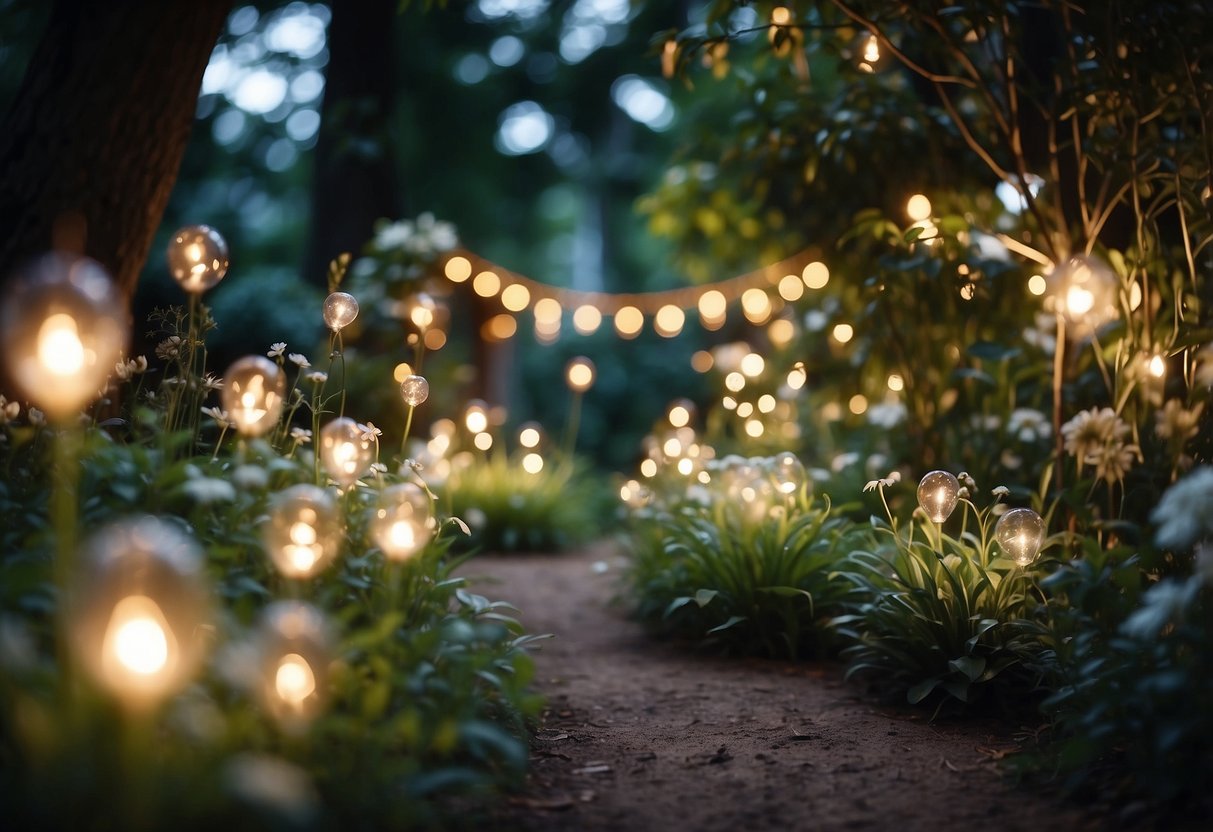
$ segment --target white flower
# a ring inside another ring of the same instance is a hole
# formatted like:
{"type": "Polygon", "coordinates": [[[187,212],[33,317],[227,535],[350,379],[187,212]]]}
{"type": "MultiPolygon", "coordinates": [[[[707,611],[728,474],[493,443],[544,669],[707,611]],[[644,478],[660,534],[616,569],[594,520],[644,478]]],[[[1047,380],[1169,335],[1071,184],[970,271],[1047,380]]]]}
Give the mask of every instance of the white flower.
{"type": "Polygon", "coordinates": [[[383,463],[379,462],[373,462],[370,468],[371,473],[386,474],[388,470],[387,466],[383,463]]]}
{"type": "Polygon", "coordinates": [[[382,435],[382,431],[376,427],[373,423],[368,421],[366,424],[358,424],[358,427],[362,434],[362,438],[364,442],[368,442],[377,441],[378,437],[382,435]]]}
{"type": "Polygon", "coordinates": [[[1004,497],[1009,495],[1009,488],[1000,485],[991,490],[991,494],[997,499],[1004,497]]]}
{"type": "Polygon", "coordinates": [[[1052,355],[1055,349],[1056,343],[1055,333],[1056,321],[1055,316],[1044,311],[1036,315],[1034,328],[1025,329],[1022,334],[1023,340],[1029,344],[1037,347],[1047,355],[1052,355]]]}
{"type": "Polygon", "coordinates": [[[201,412],[205,415],[213,419],[220,427],[227,428],[235,427],[227,412],[218,407],[202,407],[201,412]]]}
{"type": "Polygon", "coordinates": [[[274,342],[271,346],[270,350],[267,352],[267,356],[273,358],[281,357],[283,355],[287,345],[285,342],[274,342]]]}
{"type": "Polygon", "coordinates": [[[1213,467],[1207,466],[1199,467],[1167,490],[1151,514],[1151,518],[1158,526],[1155,536],[1157,546],[1168,549],[1184,549],[1213,533],[1213,467]]]}
{"type": "Polygon", "coordinates": [[[853,452],[844,452],[836,455],[831,462],[831,470],[836,473],[840,472],[858,462],[860,458],[860,454],[853,452]]]}
{"type": "Polygon", "coordinates": [[[1052,428],[1048,418],[1040,411],[1029,408],[1016,408],[1011,413],[1008,419],[1007,426],[1008,432],[1023,442],[1029,443],[1046,439],[1051,436],[1052,428]]]}
{"type": "Polygon", "coordinates": [[[232,473],[232,478],[236,485],[244,489],[255,489],[264,488],[268,483],[268,473],[265,468],[257,465],[245,464],[236,467],[232,473]]]}
{"type": "Polygon", "coordinates": [[[309,381],[316,384],[324,384],[328,379],[328,374],[321,371],[314,371],[305,375],[305,378],[309,381]]]}
{"type": "Polygon", "coordinates": [[[223,380],[209,373],[203,377],[203,385],[206,390],[221,390],[223,387],[223,380]]]}
{"type": "Polygon", "coordinates": [[[1141,454],[1139,449],[1136,445],[1111,442],[1087,459],[1088,463],[1096,465],[1096,476],[1103,479],[1109,484],[1121,481],[1132,467],[1135,460],[1141,460],[1141,454]]]}
{"type": "Polygon", "coordinates": [[[287,358],[301,369],[307,369],[311,367],[310,361],[303,355],[299,353],[290,353],[287,358]]]}
{"type": "Polygon", "coordinates": [[[311,430],[298,427],[292,427],[290,432],[291,438],[299,445],[310,443],[313,435],[311,430]]]}
{"type": "Polygon", "coordinates": [[[225,480],[209,477],[196,477],[186,481],[182,487],[186,494],[197,502],[207,504],[215,502],[225,502],[235,500],[236,492],[234,486],[225,480]]]}
{"type": "Polygon", "coordinates": [[[45,414],[37,408],[30,406],[27,411],[27,418],[30,424],[34,426],[44,426],[46,422],[45,414]]]}
{"type": "Polygon", "coordinates": [[[957,475],[958,482],[960,482],[971,492],[977,491],[977,487],[974,478],[967,472],[962,472],[957,475]]]}
{"type": "Polygon", "coordinates": [[[401,221],[381,227],[376,233],[374,241],[375,248],[385,251],[404,247],[408,244],[414,233],[413,224],[407,221],[401,221]]]}
{"type": "Polygon", "coordinates": [[[169,337],[162,341],[156,346],[155,351],[156,356],[162,360],[170,360],[179,357],[181,348],[183,341],[181,337],[175,335],[169,337]]]}
{"type": "Polygon", "coordinates": [[[1155,413],[1155,433],[1164,440],[1174,440],[1181,443],[1186,440],[1194,437],[1198,432],[1198,421],[1203,411],[1204,403],[1199,403],[1190,410],[1185,409],[1180,399],[1172,398],[1166,402],[1164,406],[1155,413]]]}
{"type": "Polygon", "coordinates": [[[0,395],[0,425],[6,424],[11,421],[17,419],[20,414],[20,404],[15,401],[10,402],[2,395],[0,395]]]}
{"type": "Polygon", "coordinates": [[[118,360],[115,365],[115,373],[120,380],[125,381],[131,379],[131,372],[127,362],[123,360],[118,360]]]}
{"type": "Polygon", "coordinates": [[[899,482],[901,477],[899,472],[895,470],[890,473],[887,477],[872,480],[865,484],[862,491],[867,492],[875,490],[878,488],[882,489],[893,486],[895,483],[899,482]]]}
{"type": "Polygon", "coordinates": [[[1065,450],[1077,459],[1080,473],[1084,465],[1093,464],[1099,467],[1099,475],[1111,482],[1122,477],[1126,469],[1124,451],[1131,449],[1127,465],[1131,465],[1131,456],[1140,454],[1135,446],[1125,447],[1124,439],[1129,432],[1129,426],[1109,407],[1081,411],[1061,427],[1065,450]],[[1114,476],[1118,470],[1121,476],[1114,476]]]}

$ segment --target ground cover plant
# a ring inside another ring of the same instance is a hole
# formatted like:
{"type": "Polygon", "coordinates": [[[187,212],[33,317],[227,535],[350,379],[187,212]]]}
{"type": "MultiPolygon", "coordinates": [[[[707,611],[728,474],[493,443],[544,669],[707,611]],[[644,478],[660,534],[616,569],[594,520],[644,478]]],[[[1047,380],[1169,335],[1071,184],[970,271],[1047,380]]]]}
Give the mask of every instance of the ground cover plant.
{"type": "MultiPolygon", "coordinates": [[[[0,562],[0,789],[9,819],[18,826],[213,828],[217,821],[236,828],[443,827],[452,822],[452,798],[464,813],[523,777],[527,758],[527,724],[540,705],[529,689],[528,641],[507,605],[478,596],[450,571],[458,563],[449,550],[462,522],[439,511],[413,463],[379,452],[379,429],[343,416],[358,407],[343,391],[341,330],[358,312],[353,296],[334,290],[324,308],[331,352],[322,370],[281,342],[235,363],[221,379],[205,365],[205,335],[215,324],[196,292],[186,307],[156,313],[157,357],[125,357],[93,368],[65,367],[43,349],[56,308],[71,309],[80,350],[98,350],[91,316],[109,299],[103,274],[82,292],[75,275],[90,263],[58,257],[39,263],[20,313],[35,317],[35,338],[10,357],[45,364],[27,394],[50,411],[3,401],[3,558],[0,562]],[[105,394],[79,415],[100,384],[105,394]]],[[[223,277],[225,257],[199,253],[222,240],[206,228],[182,230],[186,241],[172,252],[201,265],[180,277],[186,289],[223,277]]]]}

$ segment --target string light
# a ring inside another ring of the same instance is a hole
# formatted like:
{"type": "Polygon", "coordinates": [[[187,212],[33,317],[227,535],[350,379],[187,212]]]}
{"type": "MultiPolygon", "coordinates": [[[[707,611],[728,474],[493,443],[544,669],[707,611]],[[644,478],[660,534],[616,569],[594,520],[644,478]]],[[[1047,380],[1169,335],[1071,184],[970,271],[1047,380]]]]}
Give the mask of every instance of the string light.
{"type": "Polygon", "coordinates": [[[593,334],[600,327],[602,320],[602,314],[597,307],[590,304],[583,304],[574,311],[573,318],[573,325],[578,334],[585,335],[593,334]]]}
{"type": "Polygon", "coordinates": [[[644,314],[634,306],[623,306],[614,314],[614,323],[616,331],[620,337],[629,340],[635,338],[643,328],[644,322],[644,314]]]}
{"type": "Polygon", "coordinates": [[[459,255],[455,255],[448,259],[444,267],[444,273],[447,279],[455,283],[461,283],[466,281],[470,278],[472,271],[472,266],[469,260],[465,257],[459,255]]]}
{"type": "Polygon", "coordinates": [[[680,333],[685,323],[685,314],[681,308],[673,304],[667,304],[659,309],[654,320],[654,327],[656,332],[663,337],[674,337],[680,333]]]}

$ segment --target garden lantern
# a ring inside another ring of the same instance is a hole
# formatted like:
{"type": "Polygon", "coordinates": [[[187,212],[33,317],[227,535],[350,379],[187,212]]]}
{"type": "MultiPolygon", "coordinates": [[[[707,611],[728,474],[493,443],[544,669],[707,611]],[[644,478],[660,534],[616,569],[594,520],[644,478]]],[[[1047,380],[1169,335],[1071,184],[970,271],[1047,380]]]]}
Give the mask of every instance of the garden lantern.
{"type": "Polygon", "coordinates": [[[203,658],[209,614],[209,599],[201,554],[195,542],[172,524],[151,516],[108,525],[85,544],[67,608],[75,656],[94,682],[134,710],[148,709],[185,686],[203,658]]]}
{"type": "Polygon", "coordinates": [[[283,406],[285,390],[285,376],[278,365],[262,356],[246,356],[233,363],[226,372],[221,397],[224,409],[241,434],[253,437],[262,435],[277,425],[283,406]]]}
{"type": "Polygon", "coordinates": [[[429,391],[429,383],[423,376],[412,374],[405,377],[399,386],[402,399],[405,405],[411,408],[419,406],[428,399],[429,391]]]}
{"type": "Polygon", "coordinates": [[[374,460],[376,440],[373,435],[364,430],[353,420],[347,417],[339,417],[325,425],[320,434],[319,452],[325,469],[333,480],[343,487],[350,487],[362,476],[368,472],[374,460]]]}
{"type": "Polygon", "coordinates": [[[313,606],[299,602],[277,602],[267,607],[261,619],[258,646],[260,669],[260,698],[265,708],[284,730],[293,733],[301,732],[325,708],[328,686],[328,669],[332,659],[330,627],[322,613],[313,606]]]}
{"type": "Polygon", "coordinates": [[[264,547],[278,571],[287,578],[300,579],[312,577],[328,565],[337,553],[340,542],[340,513],[331,493],[325,489],[309,484],[299,484],[286,489],[271,504],[269,515],[262,529],[264,547]]]}
{"type": "Polygon", "coordinates": [[[213,228],[206,225],[193,225],[179,229],[173,236],[168,247],[167,256],[170,273],[183,290],[192,295],[198,295],[210,289],[220,282],[226,274],[229,267],[229,252],[226,240],[213,228]]]}
{"type": "Polygon", "coordinates": [[[957,505],[960,487],[957,478],[949,472],[937,470],[930,472],[923,477],[918,487],[917,494],[919,505],[932,522],[939,524],[947,520],[957,505]]]}
{"type": "Polygon", "coordinates": [[[0,341],[8,371],[27,399],[57,419],[66,418],[97,396],[122,353],[128,327],[124,305],[107,272],[94,260],[51,252],[34,261],[16,278],[0,312],[0,341]]]}
{"type": "Polygon", "coordinates": [[[388,559],[396,561],[405,561],[421,551],[433,536],[435,525],[429,496],[415,483],[401,483],[384,489],[381,494],[371,522],[371,531],[375,541],[388,559]]]}
{"type": "Polygon", "coordinates": [[[1056,310],[1079,335],[1088,334],[1117,316],[1116,297],[1118,282],[1115,275],[1106,264],[1092,256],[1076,256],[1052,271],[1049,281],[1056,310]]]}
{"type": "Polygon", "coordinates": [[[595,366],[590,359],[583,357],[576,357],[570,361],[566,367],[566,377],[568,385],[573,392],[579,394],[586,392],[593,384],[595,377],[595,366]]]}
{"type": "Polygon", "coordinates": [[[358,317],[359,307],[357,300],[351,295],[345,292],[333,292],[326,298],[323,308],[323,316],[326,326],[334,333],[338,333],[350,324],[358,317]]]}
{"type": "Polygon", "coordinates": [[[1002,550],[1019,566],[1027,566],[1035,559],[1041,547],[1045,531],[1044,521],[1038,513],[1029,508],[1016,508],[1008,511],[1000,517],[995,527],[995,536],[1002,550]]]}

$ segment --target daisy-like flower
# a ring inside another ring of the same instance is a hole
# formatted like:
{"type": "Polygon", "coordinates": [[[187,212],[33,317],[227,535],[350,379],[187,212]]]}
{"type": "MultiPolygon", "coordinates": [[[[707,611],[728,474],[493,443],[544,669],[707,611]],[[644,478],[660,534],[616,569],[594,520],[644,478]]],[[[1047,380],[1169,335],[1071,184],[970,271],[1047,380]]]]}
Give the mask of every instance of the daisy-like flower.
{"type": "Polygon", "coordinates": [[[203,381],[204,389],[211,390],[221,390],[223,387],[223,380],[209,373],[204,376],[203,381]]]}
{"type": "Polygon", "coordinates": [[[298,353],[290,353],[287,358],[301,369],[307,369],[311,367],[310,361],[302,354],[298,353]]]}
{"type": "Polygon", "coordinates": [[[1103,479],[1110,484],[1121,481],[1132,467],[1135,461],[1141,458],[1140,449],[1135,445],[1115,441],[1107,443],[1095,454],[1087,459],[1088,463],[1095,465],[1097,477],[1103,479]]]}
{"type": "Polygon", "coordinates": [[[1161,547],[1171,549],[1184,549],[1213,534],[1213,467],[1205,465],[1197,468],[1187,476],[1174,484],[1166,491],[1151,514],[1151,518],[1158,526],[1155,536],[1155,543],[1161,547]]]}
{"type": "Polygon", "coordinates": [[[313,435],[311,430],[298,427],[292,427],[290,433],[291,437],[296,443],[301,445],[310,443],[313,435]]]}
{"type": "Polygon", "coordinates": [[[183,341],[181,337],[174,335],[167,338],[159,343],[155,348],[155,353],[158,358],[167,361],[179,357],[181,352],[183,341]]]}
{"type": "Polygon", "coordinates": [[[1099,452],[1104,444],[1124,436],[1128,430],[1128,426],[1123,423],[1111,408],[1093,408],[1077,414],[1061,427],[1066,452],[1075,457],[1082,463],[1089,457],[1099,452]]]}
{"type": "Polygon", "coordinates": [[[1047,439],[1051,436],[1052,428],[1047,416],[1040,411],[1029,408],[1015,408],[1008,417],[1007,428],[1008,432],[1022,442],[1029,443],[1047,439]]]}
{"type": "Polygon", "coordinates": [[[1198,421],[1203,411],[1204,403],[1199,403],[1190,410],[1184,408],[1182,401],[1177,398],[1172,398],[1166,402],[1164,406],[1155,413],[1155,432],[1161,439],[1182,442],[1195,436],[1198,432],[1198,421]]]}
{"type": "Polygon", "coordinates": [[[286,342],[274,342],[266,355],[271,358],[279,358],[283,356],[287,345],[286,342]]]}
{"type": "Polygon", "coordinates": [[[369,421],[365,424],[358,424],[358,427],[362,434],[363,440],[367,442],[377,441],[378,437],[382,435],[382,431],[369,421]]]}
{"type": "Polygon", "coordinates": [[[893,470],[888,476],[870,481],[864,486],[863,491],[868,492],[872,491],[878,488],[885,488],[890,487],[899,482],[901,478],[900,471],[893,470]]]}
{"type": "Polygon", "coordinates": [[[211,418],[221,427],[229,428],[234,427],[234,423],[230,419],[229,414],[224,410],[219,407],[202,407],[201,412],[205,415],[211,418]]]}
{"type": "Polygon", "coordinates": [[[314,371],[306,374],[305,378],[310,382],[317,384],[324,384],[328,379],[328,374],[321,371],[314,371]]]}

